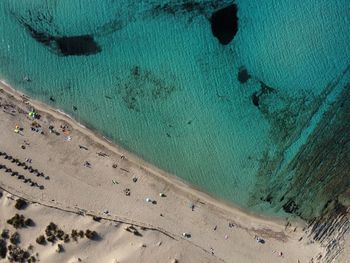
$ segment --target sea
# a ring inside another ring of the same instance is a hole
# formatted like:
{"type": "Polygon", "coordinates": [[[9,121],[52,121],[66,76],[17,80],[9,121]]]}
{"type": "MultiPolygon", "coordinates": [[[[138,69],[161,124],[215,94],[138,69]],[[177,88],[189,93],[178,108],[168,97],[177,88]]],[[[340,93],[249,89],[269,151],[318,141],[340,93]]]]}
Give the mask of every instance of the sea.
{"type": "Polygon", "coordinates": [[[0,0],[0,78],[26,94],[68,114],[81,123],[97,132],[148,162],[215,197],[254,213],[277,217],[295,217],[311,220],[337,208],[350,205],[350,0],[238,0],[234,1],[214,0],[0,0]]]}

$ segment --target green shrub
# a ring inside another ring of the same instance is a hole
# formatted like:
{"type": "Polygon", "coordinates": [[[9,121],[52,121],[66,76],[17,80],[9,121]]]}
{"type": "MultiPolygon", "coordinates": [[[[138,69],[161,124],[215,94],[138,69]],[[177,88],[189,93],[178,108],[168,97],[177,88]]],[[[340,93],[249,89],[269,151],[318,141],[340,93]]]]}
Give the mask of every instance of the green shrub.
{"type": "Polygon", "coordinates": [[[71,238],[75,241],[77,241],[79,235],[77,230],[73,229],[71,233],[71,238]]]}
{"type": "Polygon", "coordinates": [[[7,254],[7,251],[6,240],[2,239],[0,239],[0,260],[1,258],[5,259],[7,254]]]}
{"type": "Polygon", "coordinates": [[[88,239],[92,240],[96,240],[98,236],[97,232],[96,231],[92,231],[88,229],[85,231],[85,235],[88,239]]]}
{"type": "Polygon", "coordinates": [[[10,237],[10,242],[14,245],[16,245],[20,243],[20,235],[16,232],[14,232],[10,237]]]}
{"type": "Polygon", "coordinates": [[[41,245],[45,245],[46,244],[46,240],[44,236],[45,235],[40,235],[40,236],[36,238],[36,243],[40,244],[41,245]]]}
{"type": "Polygon", "coordinates": [[[15,216],[8,220],[7,219],[7,223],[11,225],[15,228],[23,228],[27,226],[33,226],[34,224],[34,223],[30,218],[26,219],[25,218],[23,215],[16,214],[15,216]]]}
{"type": "Polygon", "coordinates": [[[26,201],[22,199],[17,199],[16,201],[15,208],[19,210],[25,209],[27,206],[28,205],[26,201]]]}
{"type": "Polygon", "coordinates": [[[64,248],[62,244],[58,244],[57,247],[56,252],[59,253],[64,252],[64,248]]]}
{"type": "Polygon", "coordinates": [[[9,230],[7,229],[3,229],[2,233],[1,234],[1,238],[6,239],[10,238],[9,237],[9,230]]]}
{"type": "Polygon", "coordinates": [[[64,234],[63,239],[65,243],[71,242],[70,241],[70,239],[68,234],[64,234]]]}

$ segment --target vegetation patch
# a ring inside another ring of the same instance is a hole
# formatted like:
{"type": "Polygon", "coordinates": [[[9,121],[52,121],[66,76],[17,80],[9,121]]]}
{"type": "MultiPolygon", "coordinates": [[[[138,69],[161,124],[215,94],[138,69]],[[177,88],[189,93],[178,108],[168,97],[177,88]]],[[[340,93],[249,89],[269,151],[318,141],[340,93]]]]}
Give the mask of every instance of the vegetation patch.
{"type": "Polygon", "coordinates": [[[28,205],[28,204],[25,200],[21,199],[17,199],[16,201],[15,208],[19,210],[25,209],[28,205]]]}
{"type": "Polygon", "coordinates": [[[33,220],[29,218],[26,219],[23,215],[16,214],[15,216],[8,220],[7,219],[7,223],[11,225],[15,228],[17,229],[20,228],[24,228],[29,226],[33,226],[34,224],[33,220]]]}

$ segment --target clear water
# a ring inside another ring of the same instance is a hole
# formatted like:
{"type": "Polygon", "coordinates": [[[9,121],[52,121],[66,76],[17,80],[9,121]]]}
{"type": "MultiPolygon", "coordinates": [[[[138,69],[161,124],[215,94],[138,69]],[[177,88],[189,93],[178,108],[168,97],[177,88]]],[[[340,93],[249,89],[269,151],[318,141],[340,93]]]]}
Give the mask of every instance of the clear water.
{"type": "MultiPolygon", "coordinates": [[[[35,0],[3,0],[0,4],[0,76],[18,89],[67,113],[153,164],[216,196],[253,211],[279,216],[285,215],[285,201],[278,198],[289,192],[296,178],[308,178],[293,171],[286,171],[288,165],[298,160],[298,154],[319,125],[324,121],[323,116],[339,98],[350,79],[350,74],[346,69],[350,62],[350,0],[243,1],[237,0],[239,30],[232,42],[224,46],[212,35],[209,18],[214,11],[229,5],[232,1],[198,1],[203,8],[190,10],[181,6],[192,1],[158,1],[70,0],[51,1],[35,0]],[[48,47],[35,40],[25,27],[25,22],[38,31],[61,36],[91,35],[101,48],[101,52],[84,56],[61,56],[48,47]],[[238,71],[243,65],[248,71],[252,78],[244,85],[237,80],[238,71]],[[269,87],[259,98],[259,108],[252,101],[252,94],[261,92],[261,81],[269,87]],[[171,6],[173,14],[156,7],[158,4],[171,6]],[[30,77],[30,82],[23,80],[24,76],[30,77]],[[271,194],[273,201],[266,197],[271,194]]],[[[318,215],[326,201],[344,193],[343,187],[325,197],[319,190],[321,186],[316,182],[308,189],[318,198],[309,197],[298,203],[299,209],[295,214],[307,217],[318,215]]],[[[350,185],[345,176],[341,184],[350,185]]]]}

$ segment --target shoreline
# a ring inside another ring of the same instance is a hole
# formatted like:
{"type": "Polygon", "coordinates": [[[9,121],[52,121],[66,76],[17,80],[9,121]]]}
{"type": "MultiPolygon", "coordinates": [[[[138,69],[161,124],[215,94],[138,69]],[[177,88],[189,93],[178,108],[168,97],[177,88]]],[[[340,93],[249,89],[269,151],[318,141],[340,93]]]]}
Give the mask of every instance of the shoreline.
{"type": "Polygon", "coordinates": [[[27,95],[15,89],[5,81],[0,79],[0,88],[4,89],[7,94],[14,96],[16,100],[20,101],[23,97],[27,99],[29,104],[37,110],[51,115],[55,118],[66,122],[76,129],[82,132],[94,140],[118,154],[126,155],[128,160],[134,164],[139,166],[168,183],[172,184],[188,194],[194,195],[215,206],[224,210],[246,216],[253,217],[264,222],[274,223],[284,226],[287,221],[300,226],[304,226],[308,223],[303,220],[295,217],[286,219],[262,214],[259,214],[244,208],[238,206],[231,202],[218,198],[211,194],[206,192],[187,182],[183,179],[160,169],[140,158],[135,154],[123,148],[98,132],[78,122],[70,115],[59,109],[55,109],[44,103],[34,99],[27,95]]]}
{"type": "MultiPolygon", "coordinates": [[[[167,173],[139,158],[96,132],[81,124],[60,110],[55,109],[16,90],[6,83],[0,80],[0,92],[1,108],[5,108],[0,113],[3,140],[0,143],[1,152],[6,152],[20,160],[24,160],[29,157],[33,160],[33,167],[45,173],[49,178],[40,178],[2,157],[0,163],[44,186],[41,190],[24,183],[18,177],[8,176],[8,172],[0,169],[0,187],[6,191],[39,205],[70,211],[84,217],[101,217],[146,229],[143,235],[149,230],[157,230],[160,240],[167,239],[167,245],[172,244],[177,252],[186,250],[187,256],[175,255],[168,256],[184,259],[184,262],[231,262],[233,257],[243,263],[262,261],[267,262],[295,262],[299,258],[302,262],[311,260],[324,253],[324,248],[309,236],[306,222],[302,221],[266,217],[251,213],[199,190],[173,175],[167,173]],[[31,130],[34,121],[27,117],[29,107],[34,107],[41,116],[36,122],[40,124],[42,134],[31,130]],[[57,128],[68,125],[69,135],[50,133],[50,124],[57,128]],[[14,132],[13,128],[18,123],[24,130],[19,134],[14,132]],[[190,256],[192,252],[202,260],[193,261],[190,256]],[[84,166],[86,159],[91,163],[91,167],[84,166]],[[257,237],[263,238],[263,243],[256,241],[257,237]],[[108,154],[101,157],[100,152],[108,154]],[[84,145],[85,149],[81,149],[79,145],[84,145]],[[169,241],[169,237],[177,242],[169,241]],[[22,149],[23,144],[28,145],[22,149]],[[8,104],[10,111],[6,108],[8,104]]],[[[68,215],[57,222],[67,222],[68,215]]]]}

